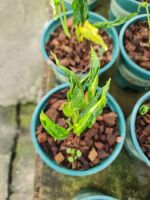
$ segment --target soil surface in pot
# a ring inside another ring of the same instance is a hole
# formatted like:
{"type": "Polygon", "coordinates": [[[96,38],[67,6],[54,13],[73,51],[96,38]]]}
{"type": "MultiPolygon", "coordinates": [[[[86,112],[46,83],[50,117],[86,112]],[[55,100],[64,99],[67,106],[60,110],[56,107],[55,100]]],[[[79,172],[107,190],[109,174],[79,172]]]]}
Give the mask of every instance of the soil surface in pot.
{"type": "MultiPolygon", "coordinates": [[[[109,107],[107,106],[104,111],[102,115],[98,117],[96,122],[91,129],[88,129],[79,137],[71,132],[68,137],[64,140],[60,141],[55,141],[42,127],[40,123],[38,126],[36,132],[37,140],[41,147],[44,151],[50,158],[54,160],[60,165],[66,168],[77,170],[85,170],[94,166],[98,164],[103,160],[107,158],[112,152],[117,142],[121,142],[121,138],[119,135],[119,130],[118,125],[117,114],[111,111],[109,107]],[[72,148],[80,151],[83,154],[79,158],[72,163],[68,161],[69,154],[67,154],[67,148],[72,148]]],[[[52,95],[48,102],[48,105],[44,112],[45,112],[48,117],[56,123],[65,128],[69,127],[68,126],[66,121],[66,117],[64,115],[62,111],[62,106],[65,101],[66,103],[66,88],[52,95]]]]}
{"type": "MultiPolygon", "coordinates": [[[[136,132],[138,140],[139,143],[144,153],[148,158],[149,160],[150,158],[150,110],[148,113],[143,116],[138,113],[136,120],[136,132]]],[[[144,105],[146,105],[150,107],[150,99],[148,102],[144,103],[144,105]]]]}
{"type": "Polygon", "coordinates": [[[148,34],[149,34],[148,30],[148,26],[147,22],[143,21],[138,21],[134,24],[130,25],[126,31],[125,30],[124,42],[124,46],[130,58],[137,64],[142,68],[147,69],[145,70],[150,70],[150,45],[148,42],[148,34]]]}
{"type": "Polygon", "coordinates": [[[109,48],[107,52],[103,53],[103,55],[101,55],[100,46],[93,43],[85,39],[81,42],[78,42],[73,24],[71,17],[68,21],[68,23],[69,29],[71,33],[71,37],[70,39],[66,37],[61,26],[56,29],[47,43],[45,47],[46,51],[50,58],[50,59],[54,61],[53,57],[50,54],[51,51],[56,54],[62,65],[63,65],[68,68],[74,72],[78,72],[81,73],[89,71],[90,63],[90,47],[92,46],[95,50],[100,60],[101,66],[102,67],[104,66],[111,61],[112,57],[113,43],[112,38],[109,37],[107,33],[103,30],[99,30],[99,34],[101,35],[108,47],[109,48]]]}

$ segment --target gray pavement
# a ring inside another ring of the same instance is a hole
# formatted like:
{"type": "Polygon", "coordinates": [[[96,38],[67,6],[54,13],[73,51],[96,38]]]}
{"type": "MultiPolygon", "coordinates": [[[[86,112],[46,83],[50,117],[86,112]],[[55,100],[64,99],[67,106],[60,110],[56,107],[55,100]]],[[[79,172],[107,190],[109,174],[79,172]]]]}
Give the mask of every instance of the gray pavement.
{"type": "Polygon", "coordinates": [[[48,6],[48,0],[38,0],[40,1],[32,0],[28,1],[20,0],[1,0],[0,3],[0,61],[0,105],[4,106],[13,105],[18,102],[24,103],[37,100],[36,99],[37,92],[40,86],[41,80],[41,72],[44,61],[41,55],[39,46],[40,34],[45,22],[49,19],[48,6]]]}

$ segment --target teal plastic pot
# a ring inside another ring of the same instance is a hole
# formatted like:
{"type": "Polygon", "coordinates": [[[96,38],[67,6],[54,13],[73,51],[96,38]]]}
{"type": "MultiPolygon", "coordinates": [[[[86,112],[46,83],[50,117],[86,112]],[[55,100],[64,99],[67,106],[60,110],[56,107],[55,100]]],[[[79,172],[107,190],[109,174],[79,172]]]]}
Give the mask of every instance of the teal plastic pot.
{"type": "Polygon", "coordinates": [[[126,149],[130,152],[129,153],[138,159],[142,161],[147,165],[150,167],[150,161],[143,152],[139,144],[136,136],[135,125],[136,121],[136,117],[140,107],[146,100],[150,99],[150,91],[149,91],[138,100],[134,107],[132,112],[127,121],[127,134],[125,142],[126,149]]]}
{"type": "MultiPolygon", "coordinates": [[[[92,10],[94,9],[97,3],[97,0],[89,0],[88,3],[89,1],[88,5],[89,3],[89,9],[92,10]]],[[[71,4],[73,0],[65,0],[65,5],[68,10],[72,10],[72,5],[71,4]]]]}
{"type": "MultiPolygon", "coordinates": [[[[134,12],[137,12],[138,11],[138,7],[140,2],[136,0],[111,0],[111,2],[109,12],[109,20],[116,20],[114,19],[119,18],[123,16],[126,16],[134,12]]],[[[141,8],[141,10],[139,14],[145,14],[145,9],[143,8],[141,8]]],[[[116,28],[118,32],[119,30],[120,32],[120,30],[122,26],[123,25],[121,25],[116,28]]],[[[150,3],[149,5],[149,12],[150,10],[150,3]]]]}
{"type": "Polygon", "coordinates": [[[129,56],[126,51],[124,47],[124,35],[126,30],[129,26],[129,25],[133,24],[138,20],[145,20],[147,19],[146,15],[138,15],[126,23],[121,30],[120,34],[119,39],[121,54],[120,60],[118,64],[117,63],[116,80],[120,87],[125,88],[129,88],[135,90],[141,90],[145,89],[146,90],[150,88],[150,71],[147,70],[142,68],[133,61],[129,56]]]}
{"type": "MultiPolygon", "coordinates": [[[[63,72],[63,71],[58,68],[55,64],[55,63],[50,60],[45,49],[45,45],[49,39],[51,35],[55,30],[61,23],[59,17],[57,20],[53,20],[47,23],[47,24],[44,28],[41,38],[40,47],[41,45],[41,51],[44,58],[46,62],[53,70],[56,75],[57,79],[62,82],[66,82],[68,81],[67,78],[63,72]]],[[[119,41],[117,33],[115,29],[113,28],[109,29],[106,29],[106,30],[109,35],[113,40],[114,47],[113,50],[113,55],[111,61],[102,68],[100,69],[99,74],[103,74],[106,71],[114,64],[118,57],[119,51],[119,41]]],[[[90,12],[89,19],[90,22],[94,23],[100,21],[105,21],[107,20],[103,17],[99,15],[92,12],[90,12]]],[[[72,12],[70,11],[67,12],[67,17],[69,18],[72,14],[72,12]]]]}
{"type": "Polygon", "coordinates": [[[41,158],[48,166],[57,171],[64,174],[72,176],[84,176],[93,174],[98,172],[104,169],[112,163],[116,158],[120,152],[124,143],[126,129],[125,131],[125,122],[124,117],[122,111],[120,107],[113,97],[109,94],[108,95],[108,104],[112,110],[118,114],[119,129],[120,135],[122,139],[120,142],[121,143],[117,143],[111,155],[96,166],[87,170],[83,170],[83,171],[76,170],[76,171],[61,167],[55,161],[50,159],[47,155],[42,149],[38,143],[36,137],[36,133],[35,131],[37,126],[39,122],[39,116],[41,112],[41,111],[45,109],[52,94],[58,92],[58,91],[69,87],[69,85],[67,84],[62,84],[49,91],[41,100],[37,106],[34,112],[32,119],[31,131],[32,133],[32,140],[35,148],[37,152],[41,158]]]}
{"type": "Polygon", "coordinates": [[[81,193],[77,194],[77,196],[72,199],[74,200],[116,200],[118,199],[109,196],[103,195],[97,192],[83,192],[85,193],[81,193]]]}

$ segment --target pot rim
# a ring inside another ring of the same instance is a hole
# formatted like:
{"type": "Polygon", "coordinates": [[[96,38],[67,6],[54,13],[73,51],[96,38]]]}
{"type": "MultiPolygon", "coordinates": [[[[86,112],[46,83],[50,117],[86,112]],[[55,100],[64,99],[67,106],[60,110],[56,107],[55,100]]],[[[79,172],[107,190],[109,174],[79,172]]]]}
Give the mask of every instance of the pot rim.
{"type": "Polygon", "coordinates": [[[142,160],[144,160],[148,165],[149,167],[150,165],[150,161],[147,157],[142,150],[142,148],[141,148],[136,135],[135,126],[137,114],[141,105],[148,99],[150,99],[150,91],[149,91],[143,95],[136,103],[131,114],[130,123],[130,131],[132,140],[135,147],[139,154],[142,158],[142,160]]]}
{"type": "MultiPolygon", "coordinates": [[[[40,46],[42,54],[44,58],[48,65],[52,67],[53,69],[57,71],[61,74],[64,75],[63,71],[57,67],[57,65],[51,60],[50,59],[45,49],[45,38],[47,34],[47,33],[53,24],[56,23],[60,25],[60,20],[59,18],[56,20],[53,19],[46,23],[42,32],[40,43],[40,46]]],[[[101,74],[108,70],[111,66],[112,67],[116,60],[119,55],[119,38],[117,33],[114,27],[110,28],[110,29],[112,33],[108,33],[109,37],[110,35],[113,41],[113,48],[112,57],[111,61],[104,66],[99,70],[99,74],[101,74]]],[[[89,14],[89,15],[94,17],[103,21],[108,21],[107,19],[102,16],[90,11],[89,14]]],[[[70,17],[72,13],[72,11],[67,11],[66,13],[67,17],[70,17]]],[[[85,73],[82,73],[83,76],[88,73],[83,72],[85,73]]]]}
{"type": "MultiPolygon", "coordinates": [[[[89,0],[92,2],[87,3],[90,5],[96,2],[98,0],[89,0]]],[[[66,3],[71,4],[72,1],[73,3],[73,0],[65,0],[65,2],[68,2],[66,3]]]]}
{"type": "MultiPolygon", "coordinates": [[[[140,4],[140,2],[136,0],[128,0],[138,5],[140,4]]],[[[148,3],[149,5],[150,7],[150,3],[148,3]]]]}
{"type": "Polygon", "coordinates": [[[49,99],[52,94],[62,89],[69,87],[69,84],[65,83],[58,86],[49,91],[40,101],[38,105],[37,105],[32,118],[31,130],[32,138],[33,143],[36,150],[42,159],[48,166],[57,171],[67,175],[76,176],[83,176],[90,175],[102,170],[111,164],[116,158],[119,154],[123,146],[125,138],[126,130],[124,116],[121,109],[119,105],[113,97],[109,94],[107,95],[109,102],[110,107],[112,107],[117,110],[116,111],[118,115],[119,121],[119,126],[121,130],[120,133],[122,140],[120,143],[117,143],[112,154],[101,163],[94,167],[87,170],[73,170],[62,167],[56,163],[56,162],[49,158],[46,154],[42,149],[38,143],[36,137],[35,129],[37,126],[37,120],[39,117],[39,113],[46,104],[47,100],[49,99]]]}
{"type": "MultiPolygon", "coordinates": [[[[117,200],[117,199],[109,196],[103,195],[91,195],[88,197],[81,197],[81,199],[80,200],[117,200]]],[[[79,200],[78,198],[76,199],[76,198],[72,200],[79,200]]]]}
{"type": "Polygon", "coordinates": [[[125,32],[129,25],[138,20],[139,19],[147,18],[145,17],[148,15],[144,14],[140,14],[142,15],[138,15],[129,20],[127,23],[125,23],[121,30],[119,37],[119,41],[121,53],[124,59],[127,60],[127,61],[133,70],[137,71],[142,74],[146,76],[149,76],[150,78],[150,71],[149,71],[145,69],[144,69],[135,63],[129,56],[126,50],[125,49],[123,42],[124,40],[124,36],[125,32]]]}
{"type": "Polygon", "coordinates": [[[75,200],[117,200],[117,199],[111,196],[108,196],[95,191],[87,191],[85,192],[80,192],[72,199],[75,200]]]}

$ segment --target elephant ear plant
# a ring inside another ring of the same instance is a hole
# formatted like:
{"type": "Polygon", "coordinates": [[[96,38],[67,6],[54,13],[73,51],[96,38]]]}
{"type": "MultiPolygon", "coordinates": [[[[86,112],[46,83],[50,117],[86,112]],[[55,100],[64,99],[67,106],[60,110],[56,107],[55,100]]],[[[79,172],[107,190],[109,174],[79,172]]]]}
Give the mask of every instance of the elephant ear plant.
{"type": "Polygon", "coordinates": [[[69,81],[69,85],[58,91],[52,94],[48,100],[48,104],[45,109],[41,111],[39,118],[40,118],[40,123],[37,127],[36,132],[38,142],[49,157],[65,168],[80,170],[84,170],[92,167],[100,163],[104,159],[108,157],[112,152],[119,137],[119,129],[118,125],[117,114],[110,109],[107,100],[107,95],[110,85],[110,78],[102,88],[98,88],[98,72],[100,67],[99,60],[96,53],[91,46],[91,55],[90,70],[88,74],[81,78],[65,67],[61,65],[55,54],[52,54],[58,66],[67,76],[69,81]]]}
{"type": "MultiPolygon", "coordinates": [[[[104,50],[108,50],[108,48],[101,36],[98,33],[98,29],[97,29],[91,24],[87,21],[89,14],[89,9],[87,0],[74,0],[72,4],[73,12],[73,20],[76,31],[76,34],[78,41],[79,42],[83,40],[83,38],[85,38],[96,43],[97,44],[101,45],[104,49],[104,50]],[[88,35],[87,33],[88,30],[88,35]]],[[[53,9],[54,18],[56,19],[59,15],[60,17],[61,23],[65,34],[69,39],[71,36],[71,35],[68,28],[67,21],[66,13],[65,9],[65,5],[64,0],[50,0],[50,3],[53,9]],[[63,16],[61,15],[63,12],[63,16]]]]}
{"type": "Polygon", "coordinates": [[[88,4],[87,0],[74,0],[72,3],[72,12],[67,12],[66,14],[65,8],[64,1],[58,0],[51,0],[50,2],[52,6],[54,15],[54,21],[56,18],[61,20],[62,28],[60,25],[59,20],[56,21],[51,28],[54,32],[50,36],[48,42],[46,38],[44,43],[46,52],[49,58],[56,64],[55,61],[51,55],[51,50],[57,56],[61,64],[74,72],[80,73],[88,73],[90,66],[90,47],[92,46],[95,50],[98,56],[101,67],[107,66],[107,69],[111,62],[115,62],[115,58],[119,52],[117,47],[118,43],[116,43],[117,37],[115,30],[104,30],[108,28],[112,29],[113,26],[117,26],[124,23],[135,15],[137,13],[134,13],[126,17],[121,18],[111,22],[106,22],[104,18],[100,16],[89,11],[88,4]]]}
{"type": "Polygon", "coordinates": [[[91,67],[89,72],[87,76],[80,80],[74,72],[72,72],[60,64],[60,63],[56,56],[54,55],[58,67],[62,69],[68,78],[70,85],[70,89],[67,93],[67,102],[62,106],[63,113],[67,118],[67,122],[69,126],[68,129],[65,129],[56,124],[45,115],[43,111],[41,112],[40,116],[40,120],[42,125],[47,132],[56,140],[61,140],[67,138],[67,137],[71,131],[78,136],[79,136],[83,133],[86,128],[91,128],[96,121],[96,118],[102,113],[104,108],[105,108],[107,101],[107,97],[106,97],[109,87],[110,83],[110,79],[109,79],[104,87],[99,91],[97,91],[98,83],[98,79],[99,61],[97,56],[94,50],[92,48],[91,50],[91,67]],[[87,93],[87,98],[85,94],[86,90],[86,84],[88,84],[87,93]]]}

